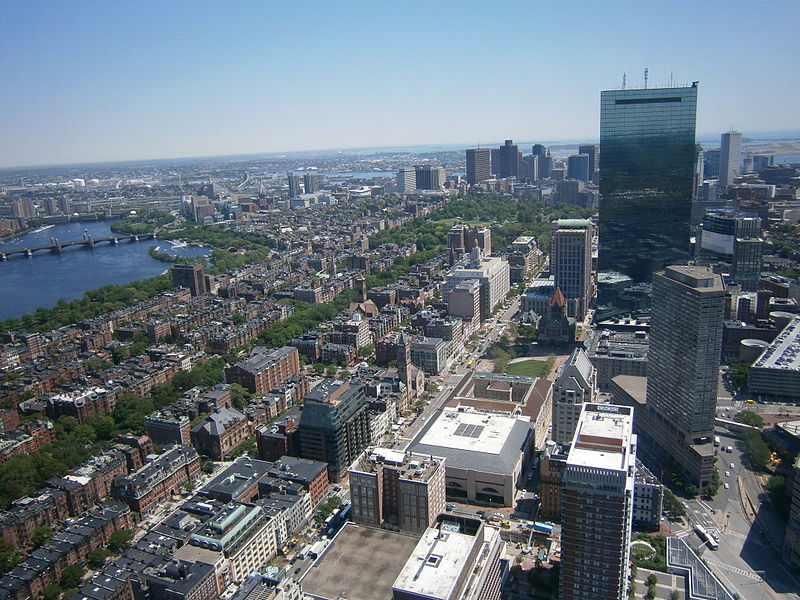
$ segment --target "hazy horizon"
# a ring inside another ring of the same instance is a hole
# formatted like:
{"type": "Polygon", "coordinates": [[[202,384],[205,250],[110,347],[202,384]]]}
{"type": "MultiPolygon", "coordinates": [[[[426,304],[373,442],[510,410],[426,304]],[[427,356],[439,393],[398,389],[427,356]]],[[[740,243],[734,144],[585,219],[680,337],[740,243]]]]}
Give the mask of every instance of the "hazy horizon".
{"type": "Polygon", "coordinates": [[[560,6],[515,1],[497,6],[465,2],[405,6],[352,1],[294,6],[266,3],[173,2],[163,5],[130,5],[93,1],[42,5],[13,0],[4,4],[5,34],[0,40],[0,73],[5,85],[0,167],[7,168],[419,146],[488,146],[496,139],[590,141],[598,138],[600,90],[619,88],[626,72],[627,87],[642,87],[644,69],[649,68],[649,87],[699,83],[698,138],[734,128],[744,133],[800,131],[800,115],[796,105],[800,83],[790,75],[800,67],[792,32],[800,4],[779,0],[768,9],[745,2],[675,2],[660,6],[629,2],[560,6]]]}

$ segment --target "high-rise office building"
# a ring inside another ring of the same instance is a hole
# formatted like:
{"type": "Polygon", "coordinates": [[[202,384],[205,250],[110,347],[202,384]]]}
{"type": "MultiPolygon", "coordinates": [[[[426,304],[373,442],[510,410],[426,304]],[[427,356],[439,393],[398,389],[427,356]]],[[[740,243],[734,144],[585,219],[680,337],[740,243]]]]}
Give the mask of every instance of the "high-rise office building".
{"type": "Polygon", "coordinates": [[[319,191],[323,178],[321,174],[315,173],[305,173],[303,177],[304,185],[304,193],[313,193],[319,191]]]}
{"type": "Polygon", "coordinates": [[[550,261],[555,287],[560,289],[567,301],[567,315],[582,321],[588,309],[593,293],[592,270],[592,248],[593,226],[591,221],[582,219],[561,219],[553,222],[551,240],[551,257],[550,261]]]}
{"type": "Polygon", "coordinates": [[[650,430],[645,432],[673,461],[695,485],[702,486],[710,482],[713,466],[713,449],[709,452],[713,434],[722,340],[722,326],[726,290],[721,276],[705,266],[667,266],[665,270],[654,273],[646,399],[650,430]]]}
{"type": "Polygon", "coordinates": [[[715,179],[719,177],[720,173],[720,149],[705,149],[703,152],[703,161],[704,159],[703,174],[705,179],[715,179]]]}
{"type": "Polygon", "coordinates": [[[721,140],[719,160],[719,187],[720,193],[724,194],[727,188],[733,184],[735,178],[740,174],[741,154],[741,147],[742,133],[733,131],[721,134],[721,140]]]}
{"type": "Polygon", "coordinates": [[[472,228],[468,225],[462,224],[455,224],[448,233],[448,247],[454,262],[461,259],[465,253],[469,253],[475,248],[479,248],[484,256],[488,256],[492,253],[491,230],[486,227],[478,227],[472,228]]]}
{"type": "Polygon", "coordinates": [[[491,178],[491,150],[488,148],[475,148],[466,150],[466,171],[467,183],[471,184],[475,184],[491,178]]]}
{"type": "Polygon", "coordinates": [[[757,215],[722,209],[712,209],[705,212],[699,232],[698,258],[703,259],[722,259],[731,263],[730,281],[740,284],[744,291],[757,291],[761,272],[764,241],[762,237],[761,219],[757,215]]]}
{"type": "Polygon", "coordinates": [[[553,384],[552,419],[552,440],[560,444],[568,444],[572,441],[584,403],[596,402],[597,394],[597,371],[590,361],[583,349],[579,348],[574,350],[567,360],[563,363],[553,384]]]}
{"type": "Polygon", "coordinates": [[[522,155],[519,151],[517,145],[513,144],[513,140],[505,140],[504,144],[498,148],[491,150],[491,163],[493,174],[500,178],[515,177],[519,177],[522,155]]]}
{"type": "Polygon", "coordinates": [[[620,600],[627,597],[627,592],[634,491],[637,436],[632,433],[633,411],[631,407],[590,403],[584,404],[563,473],[561,496],[561,572],[559,582],[559,599],[564,600],[620,600]]]}
{"type": "Polygon", "coordinates": [[[301,179],[300,175],[292,173],[287,173],[288,187],[288,192],[289,198],[295,198],[301,195],[301,179]]]}
{"type": "Polygon", "coordinates": [[[539,180],[539,157],[536,155],[530,155],[523,157],[521,168],[521,178],[532,182],[539,180]]]}
{"type": "Polygon", "coordinates": [[[688,87],[602,91],[601,97],[600,167],[599,254],[599,297],[598,312],[600,318],[647,310],[649,303],[648,291],[652,273],[668,265],[686,263],[689,258],[690,221],[696,153],[695,136],[697,84],[688,87]]]}
{"type": "Polygon", "coordinates": [[[398,171],[396,180],[399,193],[411,193],[417,189],[416,178],[416,168],[400,168],[398,171]]]}
{"type": "Polygon", "coordinates": [[[480,299],[481,319],[486,320],[494,310],[505,298],[510,288],[510,274],[508,262],[502,258],[494,256],[483,256],[481,250],[476,246],[472,250],[467,261],[450,269],[446,276],[442,299],[445,303],[449,302],[449,292],[459,284],[467,280],[478,280],[480,287],[480,299]]]}
{"type": "Polygon", "coordinates": [[[421,190],[439,190],[443,188],[446,182],[446,172],[442,166],[415,166],[415,175],[416,189],[421,190]]]}
{"type": "Polygon", "coordinates": [[[585,144],[583,145],[579,145],[578,150],[578,154],[587,154],[589,157],[590,180],[594,178],[595,173],[599,170],[599,144],[585,144]]]}
{"type": "Polygon", "coordinates": [[[567,164],[569,179],[578,180],[585,182],[589,182],[591,179],[593,171],[592,172],[590,161],[590,155],[581,153],[581,154],[569,156],[567,164]]]}
{"type": "Polygon", "coordinates": [[[539,179],[547,179],[551,177],[552,161],[549,151],[546,147],[541,144],[536,144],[532,146],[532,154],[537,157],[539,179]]]}
{"type": "Polygon", "coordinates": [[[205,294],[207,291],[203,265],[194,264],[177,264],[172,267],[172,273],[173,285],[176,287],[184,287],[189,288],[193,297],[205,294]]]}
{"type": "Polygon", "coordinates": [[[12,202],[12,216],[19,218],[31,218],[36,216],[36,212],[33,203],[30,199],[23,198],[12,202]]]}
{"type": "Polygon", "coordinates": [[[317,460],[328,463],[329,476],[332,481],[338,482],[345,474],[347,469],[368,445],[370,438],[368,407],[363,386],[336,380],[330,380],[319,385],[306,395],[299,427],[300,453],[302,458],[317,460]]]}

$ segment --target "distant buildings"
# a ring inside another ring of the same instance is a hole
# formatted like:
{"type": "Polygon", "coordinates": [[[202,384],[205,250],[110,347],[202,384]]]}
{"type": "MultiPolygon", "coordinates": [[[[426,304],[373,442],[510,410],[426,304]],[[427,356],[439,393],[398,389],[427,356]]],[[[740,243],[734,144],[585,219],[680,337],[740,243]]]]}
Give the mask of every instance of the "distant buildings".
{"type": "Polygon", "coordinates": [[[589,158],[589,181],[594,181],[596,173],[599,168],[599,144],[586,144],[584,145],[579,145],[578,150],[578,155],[586,154],[589,158]]]}
{"type": "Polygon", "coordinates": [[[397,177],[397,188],[399,193],[410,193],[416,191],[416,170],[413,168],[403,167],[398,170],[397,177]]]}
{"type": "Polygon", "coordinates": [[[407,167],[399,168],[396,178],[398,192],[402,194],[409,193],[419,190],[440,190],[445,187],[446,179],[446,173],[444,168],[439,166],[418,165],[411,168],[407,167]]]}
{"type": "Polygon", "coordinates": [[[731,263],[730,281],[741,285],[743,291],[757,291],[761,274],[764,242],[762,235],[761,218],[756,215],[721,209],[711,209],[706,211],[700,228],[698,254],[700,259],[710,260],[715,258],[731,263]]]}
{"type": "Polygon", "coordinates": [[[383,448],[367,449],[348,471],[352,509],[352,518],[355,522],[378,527],[385,525],[403,532],[422,533],[435,522],[436,517],[445,510],[445,472],[444,459],[401,452],[383,448]]]}
{"type": "Polygon", "coordinates": [[[301,189],[301,176],[297,174],[293,173],[287,173],[288,189],[288,194],[289,198],[296,198],[300,196],[302,192],[301,189]]]}
{"type": "Polygon", "coordinates": [[[486,320],[497,306],[504,300],[510,288],[509,263],[500,257],[490,256],[482,256],[480,249],[474,248],[468,261],[454,267],[447,273],[443,294],[443,302],[449,302],[449,292],[462,282],[469,280],[478,280],[480,287],[480,298],[481,320],[486,320]]]}
{"type": "Polygon", "coordinates": [[[581,154],[569,156],[567,161],[568,175],[569,179],[578,180],[585,182],[591,181],[592,172],[592,166],[590,163],[590,155],[582,153],[581,154]]]}
{"type": "Polygon", "coordinates": [[[734,183],[734,179],[740,174],[741,164],[741,149],[742,133],[732,131],[721,134],[721,140],[719,156],[719,189],[722,194],[734,183]]]}
{"type": "Polygon", "coordinates": [[[600,167],[600,193],[603,199],[599,219],[599,287],[598,312],[601,318],[645,310],[649,307],[648,294],[651,274],[669,264],[682,264],[689,260],[690,215],[694,186],[697,85],[689,87],[602,91],[601,98],[600,167]]]}
{"type": "Polygon", "coordinates": [[[475,184],[491,178],[492,174],[491,167],[491,152],[489,148],[475,148],[466,150],[466,172],[467,183],[471,184],[475,184]]]}
{"type": "Polygon", "coordinates": [[[592,241],[594,228],[591,221],[578,219],[564,219],[554,221],[552,225],[551,248],[551,270],[556,288],[560,289],[567,301],[567,315],[582,321],[589,308],[594,288],[592,276],[592,241]]]}
{"type": "Polygon", "coordinates": [[[305,173],[303,177],[304,185],[304,193],[309,194],[314,193],[319,191],[324,177],[320,174],[314,173],[305,173]]]}
{"type": "Polygon", "coordinates": [[[174,287],[184,287],[190,290],[193,297],[199,296],[208,292],[207,290],[203,265],[192,263],[190,264],[177,264],[173,266],[171,270],[174,287]]]}
{"type": "Polygon", "coordinates": [[[520,177],[520,168],[522,157],[517,145],[513,144],[513,140],[505,140],[504,144],[498,148],[491,150],[491,165],[493,173],[496,177],[503,178],[516,177],[520,177]]]}
{"type": "Polygon", "coordinates": [[[559,596],[562,600],[619,600],[627,595],[633,505],[636,440],[632,427],[632,409],[622,406],[595,404],[584,404],[571,449],[564,468],[561,498],[561,545],[562,551],[559,596]]]}
{"type": "Polygon", "coordinates": [[[489,256],[492,252],[491,233],[491,229],[484,227],[473,227],[463,224],[455,224],[448,233],[448,248],[451,254],[451,263],[461,259],[463,255],[469,253],[475,248],[479,248],[483,254],[489,256]]]}
{"type": "Polygon", "coordinates": [[[439,166],[432,166],[424,165],[422,166],[415,166],[415,181],[417,190],[440,190],[445,187],[446,179],[446,173],[444,168],[439,166]]]}

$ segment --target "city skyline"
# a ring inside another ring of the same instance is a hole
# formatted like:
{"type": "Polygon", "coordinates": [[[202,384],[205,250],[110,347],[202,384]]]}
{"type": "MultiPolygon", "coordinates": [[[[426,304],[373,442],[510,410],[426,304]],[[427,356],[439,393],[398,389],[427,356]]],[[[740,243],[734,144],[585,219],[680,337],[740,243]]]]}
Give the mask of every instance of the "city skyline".
{"type": "MultiPolygon", "coordinates": [[[[300,9],[270,5],[251,5],[240,11],[176,3],[152,11],[95,3],[73,7],[54,5],[45,10],[21,3],[9,3],[5,12],[8,33],[0,43],[5,59],[0,68],[6,87],[0,167],[271,153],[332,149],[459,143],[466,148],[505,138],[541,140],[594,140],[598,131],[600,90],[619,87],[626,72],[628,87],[642,87],[644,68],[649,68],[649,87],[701,81],[703,90],[697,122],[700,136],[735,128],[743,133],[800,129],[800,122],[787,122],[799,84],[780,75],[791,69],[790,19],[777,20],[744,4],[691,6],[645,7],[619,2],[602,11],[564,11],[519,3],[504,7],[507,14],[486,15],[480,5],[425,7],[426,23],[439,23],[444,35],[432,36],[419,23],[417,11],[351,2],[338,5],[336,13],[311,6],[300,9]],[[514,60],[499,64],[490,48],[515,39],[536,50],[540,59],[527,75],[514,60]],[[500,101],[495,86],[470,87],[468,93],[456,85],[490,64],[497,81],[503,81],[504,110],[484,110],[500,101]],[[744,34],[760,41],[760,52],[733,53],[744,34]],[[481,41],[473,45],[452,42],[467,33],[481,41]],[[763,93],[763,81],[773,82],[769,95],[763,93]],[[598,50],[589,62],[586,57],[589,46],[598,50]],[[432,56],[441,68],[429,69],[432,56]]],[[[781,14],[797,13],[796,5],[785,2],[781,14]]]]}

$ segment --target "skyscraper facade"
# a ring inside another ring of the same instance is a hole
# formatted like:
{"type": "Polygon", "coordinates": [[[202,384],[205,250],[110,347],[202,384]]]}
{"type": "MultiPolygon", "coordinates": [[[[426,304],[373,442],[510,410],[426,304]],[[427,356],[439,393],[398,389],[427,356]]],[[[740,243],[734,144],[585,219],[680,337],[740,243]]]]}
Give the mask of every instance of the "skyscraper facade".
{"type": "Polygon", "coordinates": [[[720,153],[719,186],[720,193],[724,193],[727,188],[733,184],[734,178],[740,174],[741,152],[741,146],[742,134],[739,132],[728,132],[721,135],[720,153]]]}
{"type": "Polygon", "coordinates": [[[590,164],[590,156],[587,154],[579,154],[577,155],[568,156],[568,176],[570,179],[579,180],[585,182],[590,182],[592,172],[590,164]]]}
{"type": "Polygon", "coordinates": [[[444,187],[446,180],[446,173],[444,168],[439,166],[430,166],[424,165],[422,166],[415,166],[416,189],[421,190],[438,190],[444,187]]]}
{"type": "Polygon", "coordinates": [[[551,177],[552,159],[549,152],[545,146],[541,144],[536,144],[532,146],[532,154],[538,158],[537,162],[538,164],[538,174],[540,179],[547,179],[551,177]]]}
{"type": "Polygon", "coordinates": [[[710,446],[713,434],[722,340],[722,325],[726,292],[721,276],[707,267],[693,266],[668,266],[653,275],[653,294],[646,400],[647,412],[654,417],[648,436],[663,450],[695,485],[702,486],[710,481],[714,462],[703,456],[702,446],[710,446]]]}
{"type": "Polygon", "coordinates": [[[173,285],[176,287],[184,287],[189,288],[193,297],[201,295],[207,292],[204,269],[201,264],[177,264],[172,267],[172,273],[173,285]]]}
{"type": "Polygon", "coordinates": [[[319,191],[321,185],[322,179],[322,175],[315,173],[305,173],[303,177],[304,183],[304,192],[308,194],[309,193],[313,193],[319,191]]]}
{"type": "Polygon", "coordinates": [[[409,193],[414,191],[417,189],[416,180],[416,168],[400,168],[398,172],[396,181],[399,194],[400,193],[409,193]]]}
{"type": "Polygon", "coordinates": [[[584,404],[563,473],[561,494],[562,550],[559,595],[560,600],[620,600],[626,597],[630,550],[637,436],[632,433],[633,411],[631,407],[589,403],[584,404]]]}
{"type": "Polygon", "coordinates": [[[685,263],[689,258],[690,221],[696,149],[695,136],[697,84],[688,87],[602,91],[601,97],[600,172],[599,268],[600,296],[598,310],[600,317],[647,310],[650,275],[669,264],[685,263]]]}
{"type": "Polygon", "coordinates": [[[491,151],[491,160],[492,170],[495,175],[502,178],[511,177],[519,177],[522,157],[517,145],[513,144],[513,140],[505,140],[504,144],[498,148],[491,151]]]}
{"type": "Polygon", "coordinates": [[[491,178],[491,150],[488,148],[475,148],[466,150],[466,171],[467,183],[471,184],[475,184],[491,178]]]}
{"type": "Polygon", "coordinates": [[[287,173],[288,187],[288,192],[289,198],[295,198],[301,195],[301,179],[300,175],[292,173],[287,173]]]}
{"type": "Polygon", "coordinates": [[[578,154],[587,154],[589,158],[590,180],[593,179],[595,173],[599,168],[599,144],[585,144],[583,145],[579,145],[578,150],[578,154]]]}
{"type": "Polygon", "coordinates": [[[592,270],[592,248],[593,226],[591,221],[582,219],[561,219],[553,222],[551,241],[551,266],[555,287],[559,288],[567,300],[567,315],[582,321],[588,309],[593,293],[592,270]]]}

